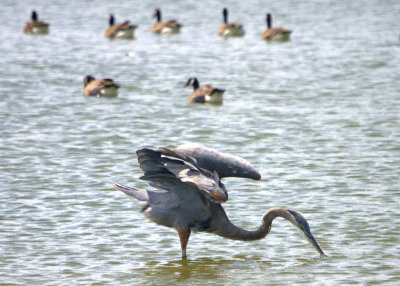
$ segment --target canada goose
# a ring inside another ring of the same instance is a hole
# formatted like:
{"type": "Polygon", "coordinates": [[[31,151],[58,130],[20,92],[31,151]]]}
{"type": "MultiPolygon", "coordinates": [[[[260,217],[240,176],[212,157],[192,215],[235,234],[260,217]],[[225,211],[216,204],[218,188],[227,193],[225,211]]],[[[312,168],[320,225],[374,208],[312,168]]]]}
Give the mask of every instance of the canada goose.
{"type": "Polygon", "coordinates": [[[188,99],[188,102],[193,103],[207,103],[222,104],[223,100],[223,95],[225,91],[226,90],[215,88],[209,85],[207,85],[200,87],[197,78],[193,77],[187,81],[185,87],[192,85],[194,90],[193,92],[188,99]]]}
{"type": "Polygon", "coordinates": [[[288,41],[292,32],[291,30],[288,30],[284,28],[278,27],[280,28],[273,28],[272,25],[272,17],[270,13],[267,13],[266,18],[267,26],[267,30],[263,32],[262,37],[263,39],[267,40],[284,41],[288,41]]]}
{"type": "Polygon", "coordinates": [[[244,36],[245,32],[242,25],[238,23],[228,23],[228,9],[224,7],[223,12],[223,24],[219,27],[218,31],[218,35],[222,37],[235,37],[244,36]]]}
{"type": "Polygon", "coordinates": [[[155,9],[155,10],[152,16],[157,18],[157,22],[155,23],[151,29],[151,32],[161,34],[168,34],[179,33],[182,26],[183,25],[179,24],[176,20],[164,21],[162,21],[161,13],[159,9],[155,9]]]}
{"type": "Polygon", "coordinates": [[[85,96],[110,97],[116,97],[117,95],[117,90],[119,87],[118,85],[114,83],[112,79],[96,79],[92,76],[91,75],[87,75],[84,79],[84,88],[83,92],[85,96]]]}
{"type": "Polygon", "coordinates": [[[109,19],[109,27],[105,32],[105,37],[112,38],[118,38],[131,39],[135,36],[133,34],[137,26],[135,25],[129,25],[130,21],[126,21],[121,24],[115,24],[115,19],[113,15],[114,14],[110,14],[109,19]]]}
{"type": "Polygon", "coordinates": [[[24,33],[31,34],[48,34],[49,32],[49,24],[42,21],[38,21],[38,15],[36,11],[32,11],[31,17],[31,21],[26,24],[24,28],[24,33]]]}

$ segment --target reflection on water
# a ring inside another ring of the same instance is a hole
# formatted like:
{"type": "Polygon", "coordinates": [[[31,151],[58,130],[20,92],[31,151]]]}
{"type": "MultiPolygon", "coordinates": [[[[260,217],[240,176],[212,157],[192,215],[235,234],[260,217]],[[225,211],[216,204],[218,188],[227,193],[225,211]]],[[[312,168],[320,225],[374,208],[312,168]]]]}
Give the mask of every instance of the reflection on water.
{"type": "MultiPolygon", "coordinates": [[[[238,278],[243,275],[243,281],[257,281],[261,277],[251,277],[257,273],[274,273],[276,269],[285,268],[284,274],[289,275],[295,275],[298,268],[305,267],[319,267],[319,259],[299,259],[291,264],[282,258],[275,261],[271,261],[260,259],[256,257],[235,257],[233,261],[221,258],[206,258],[204,257],[193,260],[178,260],[165,262],[155,261],[149,261],[142,267],[134,269],[133,280],[137,279],[136,274],[139,271],[143,277],[151,277],[151,281],[155,284],[160,283],[172,283],[173,281],[185,283],[191,282],[194,283],[204,281],[209,281],[216,284],[229,280],[231,276],[235,276],[238,278]]],[[[275,279],[270,279],[271,283],[275,279]]]]}
{"type": "Polygon", "coordinates": [[[224,274],[221,270],[232,265],[232,261],[223,260],[219,261],[214,259],[202,258],[194,261],[190,260],[180,260],[172,261],[164,263],[156,262],[147,262],[145,268],[138,270],[143,272],[146,275],[154,277],[155,276],[166,277],[180,281],[188,280],[189,278],[193,279],[197,279],[201,278],[213,280],[220,279],[222,278],[224,274]]]}

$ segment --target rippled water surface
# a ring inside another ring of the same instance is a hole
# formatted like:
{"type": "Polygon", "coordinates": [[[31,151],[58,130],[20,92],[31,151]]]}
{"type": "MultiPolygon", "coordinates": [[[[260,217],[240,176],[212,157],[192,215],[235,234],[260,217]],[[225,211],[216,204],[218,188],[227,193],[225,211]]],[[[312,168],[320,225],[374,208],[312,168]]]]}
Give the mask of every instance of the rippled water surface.
{"type": "Polygon", "coordinates": [[[221,4],[216,1],[18,1],[4,0],[0,6],[3,24],[0,36],[0,157],[0,284],[41,285],[164,285],[172,283],[194,285],[218,284],[247,285],[400,285],[400,179],[400,88],[399,1],[230,1],[230,20],[244,23],[246,37],[226,40],[215,36],[221,21],[221,4]],[[230,241],[210,234],[196,233],[190,238],[187,261],[181,261],[179,240],[176,231],[149,223],[125,196],[111,187],[115,181],[145,188],[134,151],[143,147],[176,146],[185,142],[194,142],[243,157],[260,169],[263,180],[223,179],[231,198],[223,205],[232,221],[243,228],[253,229],[261,223],[261,216],[269,207],[280,206],[300,212],[307,218],[315,237],[329,257],[321,259],[316,251],[298,236],[296,230],[284,220],[275,221],[268,238],[254,242],[230,241]],[[192,89],[182,87],[190,76],[196,76],[202,84],[210,84],[226,90],[224,105],[189,105],[186,100],[192,89]],[[91,98],[82,96],[83,76],[111,77],[121,85],[117,99],[91,98]],[[118,23],[128,19],[139,26],[134,40],[108,40],[103,37],[109,12],[114,12],[118,23]],[[184,25],[181,33],[173,36],[155,36],[148,31],[155,20],[151,16],[154,7],[161,7],[165,19],[174,18],[184,25]],[[272,11],[275,25],[294,30],[291,41],[284,43],[267,43],[259,38],[265,27],[265,12],[272,11]],[[50,23],[50,34],[46,36],[28,36],[21,32],[33,9],[37,9],[40,18],[50,23]]]}

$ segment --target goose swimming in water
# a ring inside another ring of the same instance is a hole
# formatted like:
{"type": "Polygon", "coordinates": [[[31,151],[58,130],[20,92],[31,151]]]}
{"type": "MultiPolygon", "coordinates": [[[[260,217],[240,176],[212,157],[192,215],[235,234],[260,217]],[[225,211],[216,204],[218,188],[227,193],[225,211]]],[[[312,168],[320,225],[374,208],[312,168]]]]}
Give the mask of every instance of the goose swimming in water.
{"type": "Polygon", "coordinates": [[[219,27],[218,34],[219,36],[224,37],[237,37],[244,36],[245,32],[243,28],[242,24],[236,23],[229,23],[228,20],[228,9],[224,7],[223,12],[223,24],[219,27]]]}
{"type": "Polygon", "coordinates": [[[109,27],[105,32],[105,37],[112,38],[119,38],[130,39],[134,38],[134,32],[137,27],[136,25],[131,25],[129,20],[126,21],[121,24],[115,24],[115,19],[113,15],[114,14],[110,14],[109,19],[109,27]]]}
{"type": "Polygon", "coordinates": [[[273,40],[276,41],[288,41],[292,32],[293,31],[283,28],[280,27],[276,28],[272,27],[272,17],[270,13],[266,14],[267,30],[263,31],[262,38],[269,41],[273,40]]]}
{"type": "Polygon", "coordinates": [[[199,81],[194,76],[187,81],[185,87],[189,86],[193,86],[194,91],[193,92],[188,99],[188,102],[193,103],[205,103],[222,104],[223,100],[223,95],[225,91],[226,90],[215,88],[209,85],[201,86],[200,88],[199,83],[199,81]]]}
{"type": "Polygon", "coordinates": [[[49,32],[49,24],[45,22],[41,21],[38,20],[38,14],[34,9],[31,14],[31,21],[26,24],[24,28],[24,33],[29,34],[48,34],[49,32]]]}
{"type": "Polygon", "coordinates": [[[155,9],[153,15],[153,17],[157,18],[157,22],[155,23],[151,29],[151,32],[159,34],[170,34],[179,33],[182,26],[183,25],[179,24],[176,20],[164,21],[162,21],[162,18],[160,9],[155,9]]]}
{"type": "Polygon", "coordinates": [[[117,95],[117,90],[119,87],[119,85],[115,84],[112,79],[96,79],[92,76],[91,75],[87,75],[84,79],[84,88],[83,92],[85,96],[109,97],[116,97],[117,95]]]}

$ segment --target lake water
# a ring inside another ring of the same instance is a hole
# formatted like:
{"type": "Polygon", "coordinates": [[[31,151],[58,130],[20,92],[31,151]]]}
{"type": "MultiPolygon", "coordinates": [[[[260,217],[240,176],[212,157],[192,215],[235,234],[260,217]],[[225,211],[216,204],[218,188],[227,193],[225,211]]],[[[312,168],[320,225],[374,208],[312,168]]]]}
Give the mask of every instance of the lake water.
{"type": "Polygon", "coordinates": [[[1,126],[0,149],[0,285],[210,285],[400,285],[400,80],[399,1],[229,1],[230,20],[243,23],[246,33],[244,38],[222,39],[215,34],[222,20],[221,11],[223,5],[216,1],[104,1],[21,1],[3,0],[0,9],[4,26],[0,34],[0,122],[1,126]],[[328,257],[321,259],[315,250],[302,239],[288,222],[278,218],[266,239],[254,242],[231,241],[209,234],[193,233],[188,246],[188,261],[181,261],[179,240],[175,231],[147,221],[132,202],[112,187],[113,181],[144,188],[148,185],[138,179],[142,174],[137,162],[135,151],[140,148],[174,147],[185,142],[194,142],[245,158],[261,171],[263,180],[223,179],[231,198],[223,205],[232,221],[243,228],[254,229],[261,223],[261,216],[269,207],[280,206],[300,212],[307,218],[315,237],[328,257]],[[187,104],[191,89],[183,87],[188,78],[196,75],[201,84],[209,84],[226,90],[224,104],[219,106],[187,104]],[[121,85],[117,99],[83,97],[83,77],[88,74],[111,78],[121,85]],[[128,19],[139,26],[134,40],[109,40],[102,37],[111,11],[119,22],[128,19]],[[180,35],[158,36],[149,32],[154,20],[151,16],[155,7],[161,7],[165,19],[175,18],[184,25],[180,35]],[[294,30],[291,41],[284,43],[268,43],[259,38],[265,27],[266,12],[272,12],[275,25],[294,30]],[[32,9],[37,9],[40,19],[51,23],[48,36],[31,36],[21,33],[32,9]]]}

